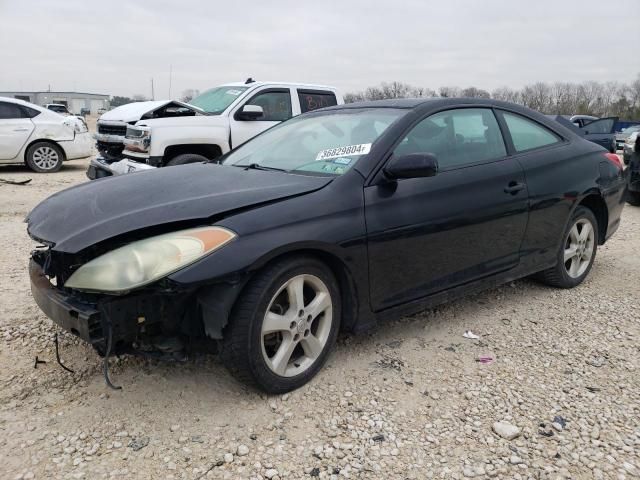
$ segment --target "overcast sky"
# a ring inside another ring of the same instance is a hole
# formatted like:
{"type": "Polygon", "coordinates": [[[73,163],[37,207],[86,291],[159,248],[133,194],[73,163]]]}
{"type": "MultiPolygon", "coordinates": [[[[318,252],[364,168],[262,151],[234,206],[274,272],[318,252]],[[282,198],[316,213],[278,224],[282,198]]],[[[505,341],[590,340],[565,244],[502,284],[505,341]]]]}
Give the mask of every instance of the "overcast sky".
{"type": "Polygon", "coordinates": [[[0,0],[0,90],[71,90],[119,95],[150,94],[150,79],[154,77],[156,98],[169,96],[169,68],[173,67],[171,96],[176,97],[187,88],[205,89],[226,82],[243,80],[247,78],[329,84],[347,92],[394,80],[435,89],[440,86],[474,86],[490,90],[500,86],[518,87],[537,81],[632,81],[640,72],[640,3],[636,0],[410,0],[273,1],[152,0],[0,0]]]}

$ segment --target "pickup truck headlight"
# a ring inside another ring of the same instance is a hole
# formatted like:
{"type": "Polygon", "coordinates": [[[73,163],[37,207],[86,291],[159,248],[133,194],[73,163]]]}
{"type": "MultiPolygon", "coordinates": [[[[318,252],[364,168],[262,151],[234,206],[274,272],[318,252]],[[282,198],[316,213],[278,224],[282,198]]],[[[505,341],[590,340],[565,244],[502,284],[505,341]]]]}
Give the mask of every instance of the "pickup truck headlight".
{"type": "Polygon", "coordinates": [[[128,126],[126,132],[124,143],[126,149],[131,151],[138,152],[147,153],[149,149],[151,141],[151,132],[148,127],[132,126],[128,126]]]}
{"type": "Polygon", "coordinates": [[[88,291],[112,293],[122,293],[149,284],[191,264],[225,245],[236,237],[235,233],[222,227],[210,226],[179,231],[136,241],[95,258],[77,269],[65,283],[65,287],[88,291]]]}

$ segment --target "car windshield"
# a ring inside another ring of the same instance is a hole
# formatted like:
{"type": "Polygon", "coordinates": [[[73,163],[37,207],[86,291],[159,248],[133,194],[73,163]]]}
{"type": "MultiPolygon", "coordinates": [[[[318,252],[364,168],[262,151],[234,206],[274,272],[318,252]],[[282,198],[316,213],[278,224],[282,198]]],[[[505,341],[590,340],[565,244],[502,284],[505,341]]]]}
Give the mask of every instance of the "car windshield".
{"type": "Polygon", "coordinates": [[[61,113],[66,113],[67,110],[66,107],[65,107],[61,105],[51,105],[47,108],[50,110],[61,113]]]}
{"type": "Polygon", "coordinates": [[[210,114],[220,114],[244,92],[250,87],[223,86],[208,90],[192,99],[188,103],[210,114]]]}
{"type": "Polygon", "coordinates": [[[385,108],[347,109],[321,113],[314,115],[297,117],[274,127],[228,154],[223,164],[256,168],[274,169],[295,172],[334,176],[343,174],[355,164],[357,160],[370,151],[372,145],[393,122],[406,113],[406,110],[385,108]]]}

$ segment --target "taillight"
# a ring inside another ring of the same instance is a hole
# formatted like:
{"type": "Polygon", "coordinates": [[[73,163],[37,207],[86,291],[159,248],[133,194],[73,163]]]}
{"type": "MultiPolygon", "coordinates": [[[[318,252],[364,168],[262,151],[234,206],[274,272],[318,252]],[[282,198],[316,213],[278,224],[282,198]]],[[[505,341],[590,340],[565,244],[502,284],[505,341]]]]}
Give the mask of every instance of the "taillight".
{"type": "Polygon", "coordinates": [[[604,156],[617,167],[621,170],[623,169],[623,166],[618,155],[613,153],[605,153],[604,156]]]}

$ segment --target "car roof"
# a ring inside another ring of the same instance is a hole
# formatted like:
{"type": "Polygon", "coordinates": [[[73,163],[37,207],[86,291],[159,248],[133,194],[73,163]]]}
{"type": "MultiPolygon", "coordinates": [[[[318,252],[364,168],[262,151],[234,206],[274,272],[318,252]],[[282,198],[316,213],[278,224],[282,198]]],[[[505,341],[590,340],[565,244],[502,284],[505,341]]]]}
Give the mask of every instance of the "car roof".
{"type": "Polygon", "coordinates": [[[48,110],[38,105],[22,100],[10,97],[4,97],[0,96],[0,101],[9,102],[7,103],[12,103],[36,109],[39,111],[48,111],[48,110]]]}
{"type": "Polygon", "coordinates": [[[240,82],[234,82],[226,83],[219,86],[225,87],[229,86],[236,87],[242,86],[243,87],[267,86],[270,85],[279,85],[293,87],[297,87],[313,89],[319,89],[335,91],[336,87],[324,85],[288,82],[266,81],[255,81],[250,83],[240,82]]]}
{"type": "Polygon", "coordinates": [[[427,98],[405,98],[365,101],[334,106],[326,108],[323,110],[350,108],[397,108],[412,109],[420,107],[430,107],[435,108],[442,107],[469,106],[476,105],[491,106],[512,109],[521,111],[525,110],[532,111],[521,105],[497,100],[482,98],[451,97],[431,97],[427,98]]]}

